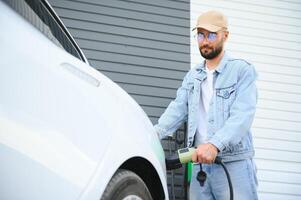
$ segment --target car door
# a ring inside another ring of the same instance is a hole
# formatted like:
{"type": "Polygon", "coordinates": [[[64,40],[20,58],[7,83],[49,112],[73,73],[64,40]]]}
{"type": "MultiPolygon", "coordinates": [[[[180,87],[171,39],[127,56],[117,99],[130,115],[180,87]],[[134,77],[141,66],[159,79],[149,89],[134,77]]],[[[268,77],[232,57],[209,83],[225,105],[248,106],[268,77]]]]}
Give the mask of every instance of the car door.
{"type": "Polygon", "coordinates": [[[87,60],[71,37],[63,28],[59,21],[47,7],[47,2],[26,0],[26,1],[15,0],[13,1],[0,1],[0,23],[3,28],[0,32],[0,52],[1,56],[0,67],[0,172],[1,181],[0,199],[50,199],[77,199],[89,181],[110,140],[110,136],[98,134],[97,130],[106,130],[107,123],[96,104],[107,103],[108,99],[105,91],[101,92],[102,87],[101,80],[106,79],[86,64],[87,60]],[[102,102],[97,102],[100,98],[102,102]]]}

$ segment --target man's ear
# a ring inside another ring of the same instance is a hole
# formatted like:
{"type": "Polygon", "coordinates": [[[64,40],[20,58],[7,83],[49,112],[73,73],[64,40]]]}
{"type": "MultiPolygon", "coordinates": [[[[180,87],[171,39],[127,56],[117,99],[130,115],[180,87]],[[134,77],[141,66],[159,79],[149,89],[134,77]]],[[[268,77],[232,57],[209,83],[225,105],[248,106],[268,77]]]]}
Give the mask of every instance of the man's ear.
{"type": "Polygon", "coordinates": [[[229,32],[228,31],[224,31],[223,38],[225,42],[228,38],[229,34],[229,32]]]}

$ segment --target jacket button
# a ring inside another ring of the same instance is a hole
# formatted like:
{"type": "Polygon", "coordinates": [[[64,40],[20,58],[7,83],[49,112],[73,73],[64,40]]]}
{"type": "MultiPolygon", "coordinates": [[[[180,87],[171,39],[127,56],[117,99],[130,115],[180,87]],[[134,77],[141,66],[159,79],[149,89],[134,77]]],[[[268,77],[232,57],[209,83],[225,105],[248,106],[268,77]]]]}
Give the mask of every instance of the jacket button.
{"type": "Polygon", "coordinates": [[[223,95],[225,98],[228,98],[230,94],[229,93],[228,91],[225,91],[223,95]]]}

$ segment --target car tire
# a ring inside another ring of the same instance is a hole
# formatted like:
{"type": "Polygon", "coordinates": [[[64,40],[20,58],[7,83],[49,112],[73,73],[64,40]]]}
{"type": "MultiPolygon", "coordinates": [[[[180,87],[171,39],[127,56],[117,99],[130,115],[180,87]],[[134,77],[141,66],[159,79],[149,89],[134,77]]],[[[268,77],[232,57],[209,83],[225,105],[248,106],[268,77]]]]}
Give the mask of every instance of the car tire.
{"type": "Polygon", "coordinates": [[[131,171],[127,170],[119,169],[114,175],[111,179],[105,190],[105,191],[102,196],[101,200],[152,200],[151,194],[150,193],[146,185],[140,177],[131,171]]]}

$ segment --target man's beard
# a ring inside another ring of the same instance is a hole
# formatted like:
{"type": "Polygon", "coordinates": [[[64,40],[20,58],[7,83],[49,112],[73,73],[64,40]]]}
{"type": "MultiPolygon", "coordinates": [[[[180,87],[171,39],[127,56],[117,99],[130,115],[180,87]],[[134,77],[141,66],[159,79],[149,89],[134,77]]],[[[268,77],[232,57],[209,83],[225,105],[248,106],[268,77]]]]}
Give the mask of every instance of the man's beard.
{"type": "Polygon", "coordinates": [[[200,49],[199,49],[201,54],[203,58],[210,60],[215,58],[216,57],[221,53],[223,49],[223,45],[218,45],[215,49],[211,48],[207,45],[200,47],[200,49]],[[208,52],[206,53],[202,52],[202,50],[203,48],[212,49],[212,51],[208,53],[208,52]]]}

